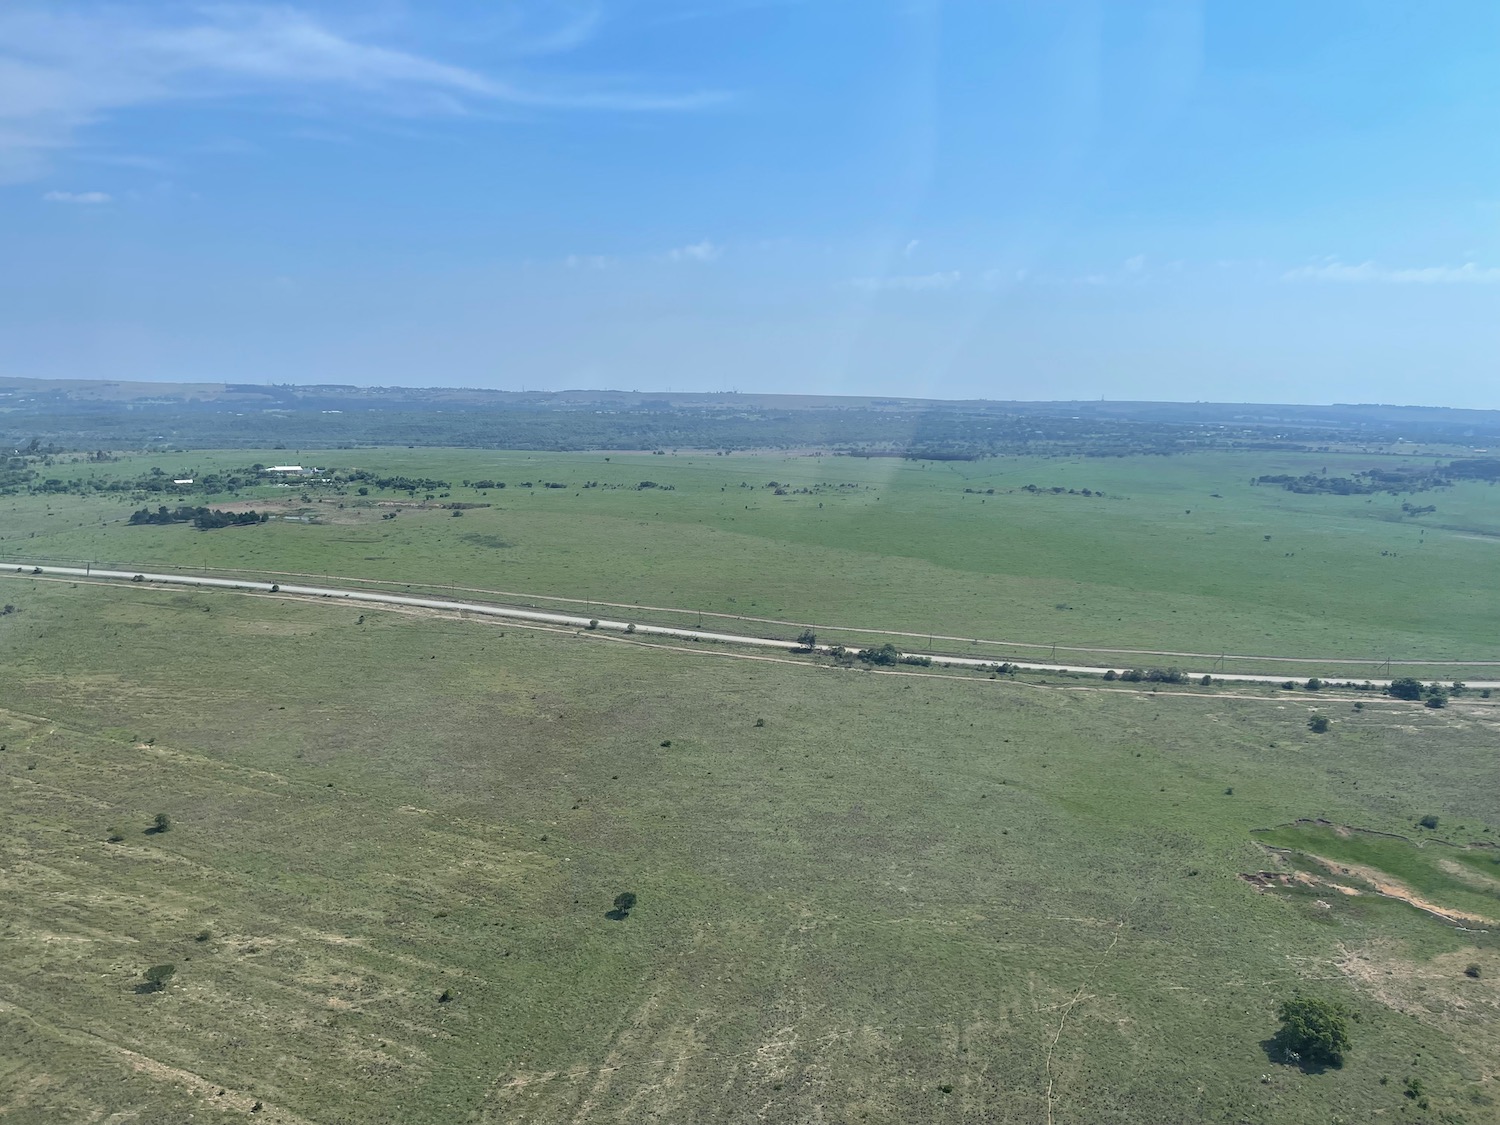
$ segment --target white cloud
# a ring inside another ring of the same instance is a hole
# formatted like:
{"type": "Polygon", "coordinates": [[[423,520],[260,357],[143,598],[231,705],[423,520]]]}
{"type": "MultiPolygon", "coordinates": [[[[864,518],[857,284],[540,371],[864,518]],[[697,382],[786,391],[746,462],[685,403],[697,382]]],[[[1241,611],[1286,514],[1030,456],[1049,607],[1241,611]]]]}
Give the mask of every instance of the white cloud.
{"type": "Polygon", "coordinates": [[[704,240],[697,243],[669,250],[666,256],[672,262],[689,262],[706,263],[714,261],[721,257],[723,253],[723,247],[708,240],[704,240]]]}
{"type": "Polygon", "coordinates": [[[868,291],[907,291],[911,292],[943,290],[951,289],[961,281],[962,275],[958,270],[920,275],[893,275],[881,277],[856,278],[852,283],[855,287],[868,291]]]}
{"type": "Polygon", "coordinates": [[[1483,267],[1471,261],[1460,266],[1388,267],[1369,261],[1358,264],[1348,264],[1329,257],[1318,264],[1302,266],[1282,273],[1285,281],[1320,281],[1350,283],[1429,284],[1500,283],[1500,267],[1483,267]]]}
{"type": "MultiPolygon", "coordinates": [[[[364,110],[404,116],[465,114],[496,103],[540,109],[640,112],[696,109],[725,99],[711,90],[668,95],[637,89],[624,82],[588,83],[570,79],[504,78],[338,32],[295,6],[233,3],[157,7],[50,3],[39,0],[6,0],[0,7],[0,183],[42,175],[57,154],[75,144],[80,132],[129,109],[175,101],[259,97],[342,99],[364,110]]],[[[583,19],[550,45],[560,50],[583,41],[597,22],[583,19]]]]}
{"type": "Polygon", "coordinates": [[[906,245],[903,252],[903,256],[910,259],[921,244],[919,239],[912,239],[906,245]]]}
{"type": "Polygon", "coordinates": [[[98,191],[77,192],[59,191],[49,191],[43,195],[43,199],[48,202],[88,205],[99,205],[108,203],[112,201],[112,196],[106,193],[98,191]]]}
{"type": "Polygon", "coordinates": [[[615,259],[605,255],[579,255],[573,254],[564,259],[564,264],[568,269],[600,270],[609,269],[617,263],[615,259]]]}

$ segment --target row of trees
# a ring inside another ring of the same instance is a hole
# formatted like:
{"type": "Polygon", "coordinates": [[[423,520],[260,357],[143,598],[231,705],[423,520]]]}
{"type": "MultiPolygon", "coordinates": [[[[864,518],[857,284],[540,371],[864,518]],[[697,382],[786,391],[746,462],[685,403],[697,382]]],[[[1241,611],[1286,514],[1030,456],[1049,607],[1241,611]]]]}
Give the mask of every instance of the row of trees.
{"type": "Polygon", "coordinates": [[[148,508],[143,508],[133,513],[127,522],[131,526],[164,525],[183,523],[192,523],[199,531],[232,526],[248,526],[267,522],[270,514],[251,511],[233,513],[204,507],[178,506],[173,510],[162,504],[154,512],[148,508]]]}
{"type": "Polygon", "coordinates": [[[1143,682],[1175,684],[1184,684],[1188,682],[1188,676],[1181,670],[1174,667],[1165,669],[1156,668],[1146,669],[1131,669],[1118,673],[1113,670],[1107,671],[1103,678],[1108,681],[1143,682]]]}

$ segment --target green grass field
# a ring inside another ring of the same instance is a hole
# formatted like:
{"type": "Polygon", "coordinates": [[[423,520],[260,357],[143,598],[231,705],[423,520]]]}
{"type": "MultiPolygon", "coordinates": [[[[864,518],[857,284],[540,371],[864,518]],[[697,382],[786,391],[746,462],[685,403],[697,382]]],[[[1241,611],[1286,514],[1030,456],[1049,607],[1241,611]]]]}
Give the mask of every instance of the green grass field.
{"type": "MultiPolygon", "coordinates": [[[[121,529],[118,522],[137,505],[126,498],[0,497],[0,552],[159,565],[234,567],[507,591],[774,619],[831,627],[844,626],[1028,642],[1049,647],[975,650],[1004,657],[1036,656],[1051,646],[1101,646],[1203,653],[1327,658],[1304,672],[1373,677],[1375,666],[1338,663],[1347,660],[1402,660],[1479,661],[1500,659],[1500,608],[1487,577],[1500,572],[1500,492],[1472,483],[1416,497],[1439,510],[1415,519],[1402,514],[1400,497],[1301,496],[1249,481],[1262,473],[1316,471],[1326,465],[1332,475],[1412,459],[1411,455],[1234,453],[1111,459],[996,459],[973,463],[916,463],[823,456],[530,454],[421,450],[282,452],[133,456],[111,464],[58,466],[55,475],[136,476],[157,465],[172,474],[279,460],[435,476],[454,482],[450,501],[492,504],[454,519],[446,509],[405,510],[394,520],[379,519],[404,493],[315,497],[300,506],[295,488],[261,492],[319,519],[200,534],[182,526],[121,529]],[[1026,484],[1103,492],[1105,497],[1025,492],[1026,484]],[[481,495],[460,480],[501,479],[512,487],[481,495]],[[674,488],[640,491],[632,487],[646,478],[674,488]]],[[[1230,660],[1224,670],[1281,671],[1277,666],[1230,660]]],[[[1451,670],[1480,679],[1482,668],[1451,670]]]]}
{"type": "MultiPolygon", "coordinates": [[[[0,699],[0,892],[0,1116],[9,1122],[214,1120],[250,1115],[267,1122],[1101,1122],[1489,1122],[1500,1119],[1500,957],[1493,934],[1461,931],[1387,898],[1259,891],[1239,877],[1275,863],[1254,832],[1306,818],[1405,834],[1428,812],[1453,843],[1490,842],[1500,816],[1494,757],[1500,709],[1467,697],[1438,712],[1389,700],[1337,706],[1329,735],[1307,732],[1305,697],[1210,695],[855,671],[411,613],[237,594],[38,580],[0,578],[0,699]],[[1267,1057],[1277,1001],[1297,989],[1344,1002],[1359,1016],[1344,1069],[1309,1075],[1267,1057]],[[147,966],[177,965],[165,991],[139,993],[147,966]],[[626,920],[606,916],[623,891],[639,897],[626,920]],[[1429,1109],[1402,1095],[1408,1076],[1422,1080],[1429,1109]],[[170,815],[171,831],[147,833],[157,811],[170,815]]],[[[608,506],[642,494],[513,496],[488,519],[405,513],[385,526],[329,524],[176,535],[185,528],[48,531],[45,515],[39,540],[81,547],[101,533],[143,555],[243,551],[247,564],[322,542],[415,568],[423,552],[484,575],[548,582],[540,536],[579,526],[549,581],[708,595],[713,577],[668,550],[665,514],[634,540],[608,506]],[[518,560],[486,572],[457,536],[477,530],[514,537],[518,560]],[[660,540],[655,570],[622,548],[660,540]]],[[[877,574],[953,573],[927,558],[857,569],[841,612],[879,611],[877,574]]],[[[815,545],[816,500],[775,518],[809,538],[786,563],[810,575],[839,548],[815,545]]],[[[731,535],[765,565],[787,541],[727,530],[675,516],[694,550],[731,535]]],[[[859,504],[904,503],[898,527],[923,526],[922,470],[895,467],[912,478],[859,504]]],[[[752,584],[754,601],[810,597],[726,551],[723,570],[752,584]]],[[[714,508],[706,470],[651,502],[714,508]]],[[[958,606],[961,593],[917,583],[901,614],[958,606]]],[[[930,553],[955,561],[957,533],[930,553]]]]}
{"type": "MultiPolygon", "coordinates": [[[[172,1122],[219,1112],[281,1122],[1130,1122],[1500,1121],[1500,955],[1487,923],[1457,928],[1398,899],[1407,892],[1482,920],[1500,916],[1490,871],[1500,819],[1495,753],[1500,704],[1465,695],[1440,712],[1397,701],[1244,687],[1219,694],[1043,676],[847,671],[822,662],[275,597],[1,576],[0,675],[1,887],[10,906],[0,932],[0,1118],[172,1122]],[[1266,1054],[1277,1002],[1297,988],[1345,1003],[1359,1016],[1348,1066],[1305,1075],[1266,1054]],[[1342,862],[1390,882],[1398,898],[1327,869],[1342,862]],[[165,990],[142,990],[147,967],[177,966],[165,990]],[[1333,718],[1328,735],[1306,730],[1313,707],[1333,718]],[[1427,1106],[1402,1095],[1407,1077],[1422,1079],[1427,1106]],[[625,919],[609,914],[623,892],[639,899],[625,919]]],[[[1327,657],[1316,667],[1227,660],[1227,669],[1376,676],[1366,659],[1496,660],[1498,493],[1476,484],[1421,496],[1439,510],[1413,520],[1394,497],[1303,496],[1249,482],[1263,472],[1352,471],[1396,454],[1252,454],[931,464],[829,457],[286,450],[59,463],[50,475],[131,478],[283,461],[450,479],[449,496],[271,487],[188,502],[256,504],[284,517],[253,528],[126,527],[141,498],[67,495],[0,497],[0,556],[335,576],[395,587],[512,591],[637,619],[776,632],[814,623],[825,640],[871,641],[862,628],[1070,646],[1327,657]]],[[[935,649],[1034,658],[1044,650],[934,642],[935,649]]]]}

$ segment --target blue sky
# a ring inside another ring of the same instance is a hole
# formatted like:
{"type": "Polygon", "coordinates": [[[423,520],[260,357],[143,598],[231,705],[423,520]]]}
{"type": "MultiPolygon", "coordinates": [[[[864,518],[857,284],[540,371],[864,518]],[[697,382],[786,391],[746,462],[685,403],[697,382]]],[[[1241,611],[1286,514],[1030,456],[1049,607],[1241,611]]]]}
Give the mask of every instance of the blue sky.
{"type": "Polygon", "coordinates": [[[916,394],[944,397],[1411,402],[1500,407],[1500,4],[1474,3],[907,0],[319,1],[279,4],[9,0],[0,7],[0,374],[47,377],[916,394]]]}

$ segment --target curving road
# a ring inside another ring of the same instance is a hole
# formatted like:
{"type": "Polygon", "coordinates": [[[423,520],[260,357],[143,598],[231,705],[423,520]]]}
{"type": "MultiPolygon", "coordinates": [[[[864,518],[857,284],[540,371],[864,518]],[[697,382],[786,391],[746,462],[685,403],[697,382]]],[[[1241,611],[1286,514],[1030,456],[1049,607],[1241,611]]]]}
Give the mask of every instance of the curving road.
{"type": "MultiPolygon", "coordinates": [[[[276,582],[24,563],[10,563],[0,572],[2,576],[81,578],[114,581],[138,581],[164,585],[205,587],[431,609],[583,629],[590,629],[785,650],[796,646],[792,640],[585,617],[496,604],[390,594],[371,591],[276,582]]],[[[1110,666],[1008,661],[1014,667],[1030,671],[1058,671],[1102,675],[1110,666]]],[[[1212,672],[1183,670],[1194,681],[1209,673],[1216,682],[1283,683],[1287,676],[1212,672]]],[[[929,653],[913,653],[945,666],[993,668],[999,661],[929,653]]],[[[1469,682],[1470,688],[1500,688],[1500,681],[1469,682]]],[[[829,652],[832,646],[818,645],[816,651],[829,652]]],[[[1387,686],[1389,680],[1372,680],[1377,686],[1387,686]]]]}

